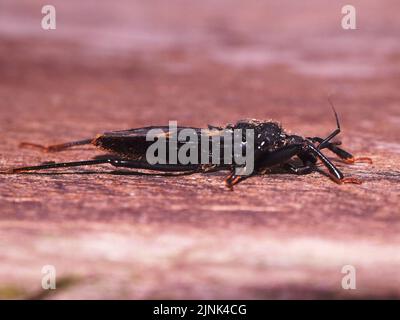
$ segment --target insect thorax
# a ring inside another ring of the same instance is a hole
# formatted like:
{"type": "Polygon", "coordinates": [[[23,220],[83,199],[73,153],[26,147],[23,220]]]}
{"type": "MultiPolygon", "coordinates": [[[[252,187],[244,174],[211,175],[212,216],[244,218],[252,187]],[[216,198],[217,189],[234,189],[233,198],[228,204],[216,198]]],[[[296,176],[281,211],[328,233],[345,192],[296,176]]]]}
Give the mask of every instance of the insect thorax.
{"type": "Polygon", "coordinates": [[[245,131],[249,129],[254,130],[254,142],[255,150],[263,151],[268,150],[272,151],[285,145],[286,143],[287,136],[282,127],[278,122],[270,121],[263,121],[252,119],[247,120],[241,120],[236,123],[233,127],[233,129],[243,129],[243,135],[245,138],[245,131]]]}

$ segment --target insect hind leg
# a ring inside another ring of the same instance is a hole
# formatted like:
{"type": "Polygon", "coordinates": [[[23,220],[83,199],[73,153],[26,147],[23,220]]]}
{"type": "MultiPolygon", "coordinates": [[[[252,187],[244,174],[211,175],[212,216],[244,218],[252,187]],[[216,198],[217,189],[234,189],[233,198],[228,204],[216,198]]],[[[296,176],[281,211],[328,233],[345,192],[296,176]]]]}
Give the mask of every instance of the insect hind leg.
{"type": "Polygon", "coordinates": [[[71,162],[65,162],[55,163],[51,162],[39,165],[11,168],[5,171],[4,173],[10,174],[21,173],[28,171],[34,171],[51,169],[58,168],[76,167],[81,166],[97,165],[100,164],[109,163],[109,159],[96,159],[92,160],[88,160],[71,162]]]}
{"type": "Polygon", "coordinates": [[[74,146],[91,144],[93,140],[94,139],[84,139],[86,140],[81,140],[52,145],[47,146],[33,143],[25,142],[20,143],[19,147],[26,148],[26,147],[40,149],[41,151],[48,152],[57,152],[70,148],[74,146]]]}
{"type": "Polygon", "coordinates": [[[193,171],[200,172],[202,167],[196,164],[191,165],[171,164],[151,164],[145,161],[129,160],[114,158],[109,158],[107,162],[116,167],[130,168],[133,169],[140,169],[157,171],[168,172],[186,172],[193,171]]]}
{"type": "Polygon", "coordinates": [[[18,167],[9,169],[4,172],[10,174],[18,173],[22,173],[28,171],[46,170],[48,169],[63,168],[95,165],[102,164],[110,164],[116,167],[121,167],[125,168],[138,169],[150,170],[168,172],[199,172],[201,168],[197,165],[186,165],[154,164],[150,164],[146,162],[119,159],[114,157],[108,157],[106,158],[100,158],[89,160],[69,162],[65,162],[55,163],[52,162],[39,165],[31,166],[18,167]]]}

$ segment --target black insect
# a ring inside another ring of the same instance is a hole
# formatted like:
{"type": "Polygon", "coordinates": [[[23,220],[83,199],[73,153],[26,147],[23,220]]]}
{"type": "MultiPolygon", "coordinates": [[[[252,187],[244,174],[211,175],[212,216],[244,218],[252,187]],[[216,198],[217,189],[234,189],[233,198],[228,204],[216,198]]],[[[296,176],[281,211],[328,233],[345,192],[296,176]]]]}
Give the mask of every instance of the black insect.
{"type": "MultiPolygon", "coordinates": [[[[276,166],[280,166],[289,172],[300,175],[307,174],[318,171],[328,176],[335,182],[339,184],[346,183],[362,183],[356,178],[345,178],[338,168],[322,153],[322,149],[329,149],[345,162],[350,164],[359,161],[371,162],[370,158],[355,158],[349,153],[337,146],[341,143],[330,141],[341,132],[338,116],[333,108],[336,119],[337,128],[325,138],[315,137],[303,137],[286,133],[279,123],[271,121],[245,120],[238,122],[234,125],[228,125],[224,128],[220,127],[208,126],[209,138],[221,135],[225,130],[242,129],[254,129],[254,171],[252,175],[263,173],[268,169],[276,166]],[[327,168],[327,172],[321,171],[317,165],[318,160],[327,168]],[[300,165],[290,160],[295,156],[300,160],[300,165]]],[[[22,142],[22,146],[36,147],[48,152],[58,152],[76,146],[89,144],[111,153],[91,160],[58,163],[50,162],[39,165],[20,167],[9,169],[6,173],[21,173],[26,171],[105,164],[110,164],[117,167],[168,172],[196,173],[223,170],[229,170],[230,174],[226,177],[225,182],[230,189],[236,184],[250,176],[240,175],[235,174],[235,164],[224,164],[222,156],[220,164],[215,165],[193,164],[150,164],[146,159],[146,150],[154,141],[146,141],[146,135],[150,129],[161,129],[167,142],[170,135],[169,127],[156,127],[152,126],[121,131],[107,132],[99,135],[93,139],[89,139],[48,146],[22,142]]],[[[191,128],[201,135],[201,128],[191,128]]],[[[188,127],[177,127],[177,133],[188,127]]],[[[177,144],[178,149],[183,146],[182,142],[177,144]]]]}

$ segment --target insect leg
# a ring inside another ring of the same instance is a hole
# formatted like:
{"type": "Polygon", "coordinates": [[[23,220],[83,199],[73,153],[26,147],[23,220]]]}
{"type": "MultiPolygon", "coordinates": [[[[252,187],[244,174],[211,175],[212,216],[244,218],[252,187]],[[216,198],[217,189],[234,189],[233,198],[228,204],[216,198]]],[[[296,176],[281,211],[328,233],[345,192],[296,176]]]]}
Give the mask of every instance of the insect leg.
{"type": "Polygon", "coordinates": [[[170,172],[174,172],[193,171],[200,172],[201,166],[195,164],[191,165],[169,164],[150,164],[144,161],[127,160],[121,159],[108,159],[110,164],[116,167],[132,168],[137,169],[153,170],[157,171],[170,172]]]}
{"type": "Polygon", "coordinates": [[[45,152],[56,152],[61,151],[74,146],[92,144],[90,143],[94,140],[92,139],[87,139],[83,140],[75,141],[59,144],[46,146],[38,144],[25,142],[20,143],[19,147],[29,147],[36,148],[40,149],[45,152]]]}
{"type": "Polygon", "coordinates": [[[300,175],[305,175],[311,173],[315,170],[315,167],[312,165],[296,166],[290,163],[285,163],[284,166],[285,169],[295,174],[300,175]]]}
{"type": "Polygon", "coordinates": [[[103,164],[107,163],[112,165],[116,167],[120,167],[151,170],[169,172],[187,172],[191,171],[195,172],[199,172],[200,167],[197,165],[186,165],[154,164],[150,164],[146,162],[126,160],[111,158],[102,158],[98,159],[89,160],[81,161],[70,162],[56,163],[49,163],[40,165],[32,166],[27,166],[8,169],[5,173],[17,173],[29,171],[43,170],[57,168],[62,168],[83,166],[103,164]]]}
{"type": "Polygon", "coordinates": [[[335,166],[324,154],[310,143],[305,147],[306,151],[307,149],[313,154],[317,157],[318,157],[328,170],[329,172],[329,177],[334,181],[339,184],[346,183],[350,183],[361,184],[361,181],[355,178],[344,178],[343,174],[335,166]]]}
{"type": "Polygon", "coordinates": [[[236,175],[234,169],[233,169],[230,174],[226,177],[224,181],[226,186],[232,191],[233,191],[233,186],[246,179],[253,175],[253,174],[245,176],[243,175],[236,175]]]}
{"type": "MultiPolygon", "coordinates": [[[[354,157],[353,155],[346,151],[341,148],[337,147],[337,145],[333,143],[328,143],[322,148],[327,148],[334,153],[346,163],[351,164],[355,163],[356,162],[364,162],[372,164],[372,159],[367,157],[354,157]]],[[[323,139],[319,137],[313,137],[309,139],[314,142],[319,142],[320,144],[323,140],[323,139]]]]}
{"type": "Polygon", "coordinates": [[[293,145],[288,145],[277,150],[273,152],[268,152],[263,153],[256,157],[257,158],[255,167],[260,168],[270,167],[278,164],[286,162],[294,156],[298,155],[302,150],[303,144],[291,144],[293,145]]]}
{"type": "MultiPolygon", "coordinates": [[[[302,144],[292,144],[294,145],[289,145],[281,148],[271,153],[269,152],[264,152],[257,155],[256,156],[254,169],[255,173],[261,169],[273,166],[287,161],[294,156],[298,154],[302,151],[302,144]]],[[[225,178],[225,183],[228,188],[232,190],[233,186],[238,183],[251,176],[255,174],[243,176],[245,175],[236,175],[233,169],[230,174],[225,178]]]]}
{"type": "Polygon", "coordinates": [[[96,159],[92,160],[78,161],[73,162],[51,163],[33,166],[29,166],[12,168],[6,171],[5,173],[17,173],[29,171],[43,170],[57,168],[61,168],[74,167],[81,166],[96,165],[100,164],[109,163],[109,159],[96,159]]]}

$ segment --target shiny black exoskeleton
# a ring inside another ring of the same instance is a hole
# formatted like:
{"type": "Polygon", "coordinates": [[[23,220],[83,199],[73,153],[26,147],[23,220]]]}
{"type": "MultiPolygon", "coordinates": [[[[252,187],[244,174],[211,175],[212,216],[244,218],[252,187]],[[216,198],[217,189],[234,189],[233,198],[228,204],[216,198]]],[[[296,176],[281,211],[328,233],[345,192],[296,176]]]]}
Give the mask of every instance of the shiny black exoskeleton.
{"type": "MultiPolygon", "coordinates": [[[[340,124],[336,113],[337,128],[327,138],[323,139],[319,137],[310,137],[306,138],[296,135],[286,133],[279,123],[272,121],[246,120],[237,122],[232,128],[251,129],[255,130],[255,163],[256,173],[263,172],[265,169],[280,165],[290,172],[297,174],[307,174],[318,170],[316,164],[319,159],[328,170],[327,175],[333,180],[338,183],[360,183],[359,180],[352,178],[344,178],[340,171],[320,150],[327,148],[347,163],[353,163],[356,159],[348,152],[338,147],[338,142],[330,142],[334,137],[340,133],[340,124]],[[302,165],[296,165],[289,161],[296,156],[301,160],[302,165]]],[[[235,175],[233,172],[226,178],[226,184],[230,187],[248,177],[235,175]]],[[[357,158],[360,160],[371,162],[370,158],[357,158]]]]}
{"type": "MultiPolygon", "coordinates": [[[[337,167],[322,153],[322,149],[329,149],[345,162],[352,163],[356,160],[350,153],[338,147],[339,143],[330,141],[340,133],[340,125],[336,112],[334,111],[338,127],[326,138],[314,137],[303,137],[286,133],[279,123],[273,121],[243,120],[238,122],[234,125],[228,125],[224,128],[209,125],[207,134],[210,138],[221,135],[225,130],[242,129],[254,129],[254,171],[252,175],[263,173],[268,169],[279,165],[289,172],[297,174],[306,174],[317,171],[324,173],[337,183],[360,183],[358,179],[344,177],[337,167]],[[318,159],[327,168],[327,172],[320,170],[317,165],[318,159]],[[300,164],[296,164],[290,160],[295,157],[300,160],[300,164]]],[[[225,180],[226,185],[231,189],[234,185],[250,176],[235,174],[235,164],[225,164],[221,155],[221,161],[218,165],[186,164],[177,163],[151,164],[146,161],[146,150],[153,143],[145,138],[150,129],[160,129],[164,138],[169,142],[172,132],[168,131],[170,127],[147,127],[120,131],[110,132],[99,135],[95,138],[65,143],[57,145],[45,146],[29,143],[22,143],[23,146],[37,147],[48,152],[60,151],[78,145],[91,144],[111,154],[103,157],[82,161],[59,163],[52,162],[36,166],[29,166],[9,169],[6,173],[18,173],[27,171],[101,164],[107,163],[117,167],[151,170],[166,172],[177,172],[192,173],[225,170],[231,171],[225,180]]],[[[179,134],[186,127],[177,127],[175,134],[179,134]]],[[[204,130],[197,128],[190,128],[199,133],[204,134],[204,130]]],[[[371,162],[370,158],[357,158],[361,160],[371,162]]],[[[178,143],[178,149],[182,145],[178,143]]]]}

